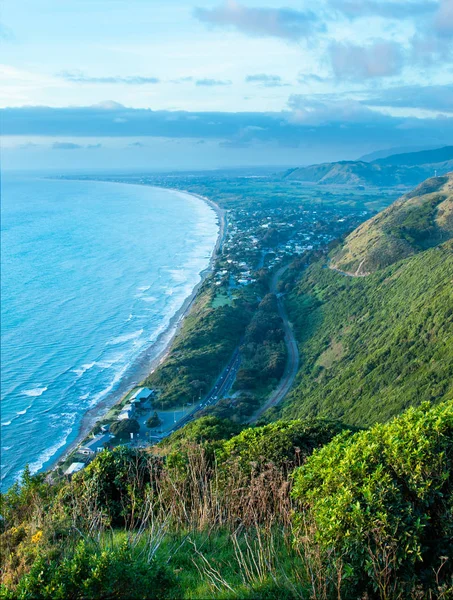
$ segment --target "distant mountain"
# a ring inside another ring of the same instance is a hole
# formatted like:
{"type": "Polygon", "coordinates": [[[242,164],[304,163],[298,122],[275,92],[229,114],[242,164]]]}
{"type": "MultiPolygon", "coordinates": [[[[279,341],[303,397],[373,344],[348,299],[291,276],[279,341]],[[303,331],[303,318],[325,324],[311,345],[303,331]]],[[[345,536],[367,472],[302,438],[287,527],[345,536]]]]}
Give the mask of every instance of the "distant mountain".
{"type": "Polygon", "coordinates": [[[407,153],[397,154],[375,160],[373,164],[400,166],[415,166],[439,163],[442,163],[453,160],[453,146],[448,146],[446,147],[407,153]]]}
{"type": "Polygon", "coordinates": [[[410,153],[419,152],[424,150],[428,150],[432,149],[437,146],[429,146],[409,147],[405,146],[401,147],[388,148],[384,150],[380,150],[376,151],[360,156],[357,160],[367,162],[372,162],[376,160],[389,157],[393,155],[405,153],[410,153]]]}
{"type": "Polygon", "coordinates": [[[414,190],[362,225],[347,237],[342,247],[335,252],[331,259],[331,267],[356,275],[364,275],[392,264],[397,261],[445,241],[453,236],[453,172],[444,176],[428,179],[414,190]]]}
{"type": "Polygon", "coordinates": [[[415,186],[427,178],[436,174],[441,175],[453,170],[453,146],[443,148],[412,153],[392,155],[372,162],[358,161],[343,161],[332,163],[326,163],[291,169],[284,173],[284,178],[310,183],[326,185],[336,185],[386,187],[401,186],[410,187],[415,186]]]}

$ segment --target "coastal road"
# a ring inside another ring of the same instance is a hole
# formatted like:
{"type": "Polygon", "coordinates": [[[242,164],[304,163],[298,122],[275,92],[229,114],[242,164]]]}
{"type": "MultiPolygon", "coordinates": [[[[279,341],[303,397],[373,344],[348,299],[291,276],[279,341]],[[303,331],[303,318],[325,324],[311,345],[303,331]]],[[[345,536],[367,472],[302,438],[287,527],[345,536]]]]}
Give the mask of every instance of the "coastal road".
{"type": "Polygon", "coordinates": [[[288,265],[278,269],[271,280],[270,291],[277,296],[278,314],[282,318],[285,335],[285,342],[287,349],[287,361],[284,373],[277,387],[272,393],[264,405],[260,407],[250,420],[250,423],[256,422],[264,413],[268,409],[280,403],[290,390],[293,384],[298,371],[299,361],[299,354],[297,342],[294,335],[292,327],[286,314],[282,297],[278,292],[277,287],[280,279],[284,272],[288,269],[288,265]]]}
{"type": "Polygon", "coordinates": [[[234,352],[229,362],[219,376],[209,393],[198,403],[183,417],[179,420],[171,430],[162,435],[155,435],[149,438],[159,442],[187,424],[191,420],[197,412],[209,406],[214,405],[228,394],[236,378],[237,373],[240,367],[241,357],[240,358],[239,347],[234,352]]]}

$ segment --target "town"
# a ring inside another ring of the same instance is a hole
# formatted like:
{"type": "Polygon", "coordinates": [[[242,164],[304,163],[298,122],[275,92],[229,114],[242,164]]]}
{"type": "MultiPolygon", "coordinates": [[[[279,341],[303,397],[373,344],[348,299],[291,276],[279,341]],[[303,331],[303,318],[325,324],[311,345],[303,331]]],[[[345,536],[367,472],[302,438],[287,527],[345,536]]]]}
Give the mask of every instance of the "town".
{"type": "MultiPolygon", "coordinates": [[[[380,202],[388,204],[390,192],[384,190],[364,193],[357,189],[309,187],[284,181],[272,174],[260,176],[221,172],[208,174],[145,174],[109,177],[109,181],[175,188],[207,198],[219,206],[224,223],[223,234],[210,273],[197,296],[199,305],[208,297],[209,318],[220,324],[226,308],[240,312],[245,305],[249,312],[247,321],[238,326],[236,336],[211,368],[206,365],[202,378],[189,363],[180,364],[174,371],[165,370],[165,363],[145,385],[131,391],[106,414],[90,435],[63,464],[63,472],[69,475],[82,468],[100,451],[120,444],[140,447],[154,445],[197,416],[213,414],[243,421],[249,419],[276,389],[287,355],[283,347],[274,344],[273,349],[282,366],[267,380],[260,376],[262,385],[248,382],[242,390],[241,382],[254,377],[250,365],[256,358],[245,356],[241,344],[248,323],[256,312],[262,299],[270,290],[270,276],[286,265],[314,253],[328,249],[331,242],[340,238],[371,216],[380,206],[380,202]],[[179,376],[182,370],[193,373],[186,381],[179,376]],[[166,389],[171,386],[179,391],[171,397],[166,389]]],[[[184,339],[184,329],[175,343],[179,354],[192,344],[199,345],[197,339],[202,337],[203,324],[199,330],[184,339]]],[[[208,343],[205,351],[210,353],[212,344],[208,343]]],[[[197,313],[197,300],[193,311],[197,313]]]]}

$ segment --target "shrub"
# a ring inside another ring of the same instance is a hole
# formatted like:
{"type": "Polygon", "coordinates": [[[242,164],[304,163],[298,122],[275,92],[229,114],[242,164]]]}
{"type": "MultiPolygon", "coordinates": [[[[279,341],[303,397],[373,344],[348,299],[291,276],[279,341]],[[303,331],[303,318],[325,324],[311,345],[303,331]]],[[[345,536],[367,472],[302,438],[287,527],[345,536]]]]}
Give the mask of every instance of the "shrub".
{"type": "Polygon", "coordinates": [[[432,408],[426,403],[419,409],[412,408],[386,425],[381,424],[353,435],[346,433],[337,437],[329,444],[313,454],[303,466],[294,473],[293,497],[300,505],[295,520],[296,541],[300,544],[310,536],[314,536],[326,563],[325,568],[338,568],[338,561],[342,562],[348,590],[355,596],[368,592],[384,598],[402,596],[417,585],[429,586],[434,573],[448,557],[439,574],[445,582],[452,572],[453,550],[452,478],[453,456],[453,401],[432,408]]]}
{"type": "Polygon", "coordinates": [[[144,452],[123,446],[119,446],[111,451],[105,451],[101,453],[84,469],[73,477],[70,485],[63,489],[59,501],[64,506],[71,506],[73,502],[78,504],[78,512],[83,511],[83,515],[86,520],[90,510],[102,512],[102,519],[105,524],[134,526],[141,518],[141,512],[147,501],[147,496],[152,490],[152,486],[161,469],[161,461],[157,458],[148,455],[144,452]]]}
{"type": "Polygon", "coordinates": [[[38,600],[50,599],[54,600],[67,598],[76,599],[126,598],[134,599],[165,598],[172,585],[172,581],[167,569],[153,561],[149,562],[132,549],[126,541],[117,548],[94,549],[81,540],[76,546],[74,552],[60,559],[46,556],[42,556],[34,562],[29,572],[20,581],[16,589],[3,588],[2,597],[6,599],[27,599],[32,598],[38,600]]]}
{"type": "Polygon", "coordinates": [[[317,448],[327,443],[344,428],[341,424],[321,419],[306,420],[280,421],[259,427],[246,429],[230,440],[225,442],[223,446],[218,452],[219,462],[238,460],[244,470],[248,472],[258,464],[263,464],[271,462],[277,467],[291,469],[300,464],[317,448]]]}
{"type": "Polygon", "coordinates": [[[140,430],[140,426],[137,420],[133,419],[124,419],[112,423],[110,428],[110,432],[118,438],[121,439],[125,439],[130,438],[130,433],[137,434],[140,430]]]}

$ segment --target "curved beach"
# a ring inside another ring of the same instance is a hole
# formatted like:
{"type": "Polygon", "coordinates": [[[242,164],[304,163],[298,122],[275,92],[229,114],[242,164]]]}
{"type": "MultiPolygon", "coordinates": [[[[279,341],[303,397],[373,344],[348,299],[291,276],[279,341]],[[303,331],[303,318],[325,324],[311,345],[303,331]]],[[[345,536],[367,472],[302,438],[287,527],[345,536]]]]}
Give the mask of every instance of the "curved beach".
{"type": "MultiPolygon", "coordinates": [[[[226,226],[225,211],[209,198],[184,190],[173,188],[161,188],[190,196],[205,203],[216,212],[218,223],[218,232],[217,239],[210,258],[208,267],[200,272],[200,281],[195,285],[190,294],[185,300],[183,304],[171,318],[168,326],[149,347],[145,349],[121,379],[116,389],[95,406],[86,412],[82,419],[76,439],[68,445],[63,454],[56,458],[47,468],[52,469],[65,460],[86,437],[95,426],[98,421],[116,404],[120,402],[131,389],[139,384],[165,360],[171,348],[172,344],[182,325],[185,317],[190,311],[200,289],[206,279],[212,272],[215,264],[216,258],[220,251],[225,236],[226,226]]],[[[130,185],[141,185],[135,183],[130,185]]]]}
{"type": "Polygon", "coordinates": [[[148,375],[164,357],[201,285],[211,271],[224,229],[223,212],[207,199],[177,190],[118,182],[48,179],[32,177],[16,177],[4,184],[2,232],[2,264],[5,293],[2,304],[2,340],[4,357],[2,372],[2,477],[5,487],[11,485],[28,462],[32,472],[50,468],[64,456],[84,437],[98,419],[132,387],[148,375]]]}

